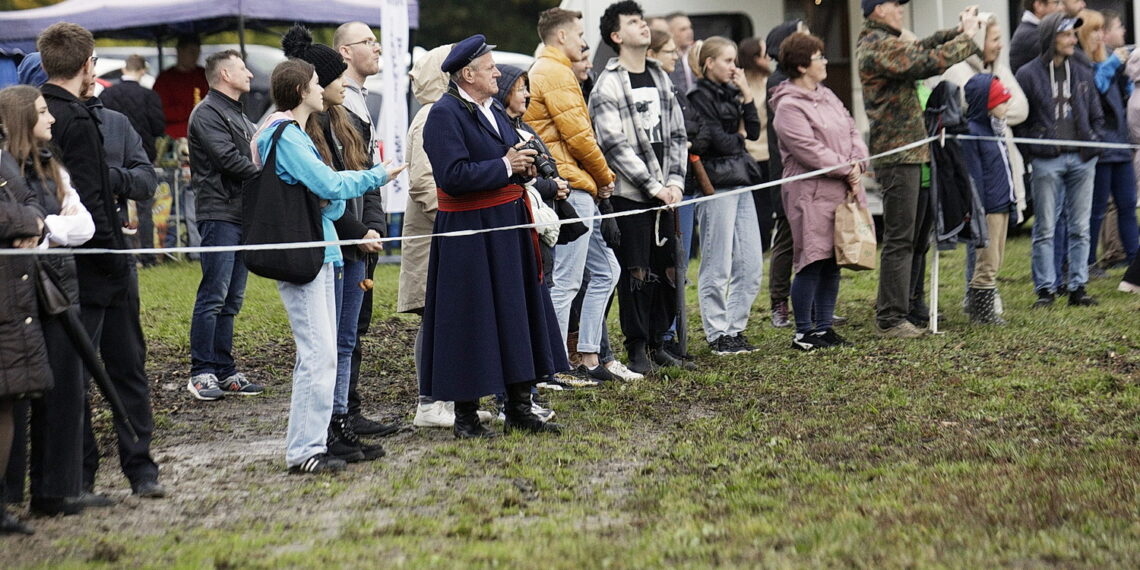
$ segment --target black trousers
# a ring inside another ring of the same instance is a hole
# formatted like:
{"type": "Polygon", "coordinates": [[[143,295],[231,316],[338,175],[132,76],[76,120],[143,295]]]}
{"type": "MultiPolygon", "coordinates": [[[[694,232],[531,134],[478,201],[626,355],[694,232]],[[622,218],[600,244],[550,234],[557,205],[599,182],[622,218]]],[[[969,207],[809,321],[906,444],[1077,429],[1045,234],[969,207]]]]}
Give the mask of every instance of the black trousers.
{"type": "MultiPolygon", "coordinates": [[[[132,273],[128,286],[106,306],[83,305],[81,309],[83,323],[95,345],[99,347],[104,365],[125,407],[139,438],[137,442],[132,440],[119,422],[115,422],[120,464],[123,472],[134,487],[144,481],[157,479],[159,468],[149,453],[154,427],[151,405],[149,381],[145,371],[146,346],[139,318],[139,295],[137,274],[132,266],[132,273]]],[[[99,463],[99,452],[91,423],[91,406],[88,398],[84,421],[84,439],[83,484],[85,489],[92,489],[99,463]]]]}
{"type": "MultiPolygon", "coordinates": [[[[350,380],[347,404],[349,416],[361,414],[361,399],[358,391],[358,387],[362,357],[362,340],[369,330],[373,312],[373,290],[369,289],[364,294],[357,325],[357,341],[352,354],[350,369],[350,380]]],[[[367,263],[366,278],[370,279],[374,278],[375,267],[367,263]]]]}
{"type": "MultiPolygon", "coordinates": [[[[619,319],[625,339],[626,350],[639,345],[654,348],[661,346],[661,337],[668,329],[676,314],[676,295],[672,277],[675,259],[673,237],[666,239],[664,245],[656,245],[657,231],[667,235],[672,235],[673,222],[671,212],[664,212],[658,225],[656,211],[616,218],[622,235],[620,246],[614,250],[622,268],[617,285],[617,296],[619,304],[619,319]]],[[[610,199],[616,211],[639,209],[658,203],[641,203],[615,197],[610,199]]]]}
{"type": "Polygon", "coordinates": [[[16,402],[14,409],[14,428],[12,452],[5,477],[5,501],[10,502],[22,502],[25,476],[30,471],[30,492],[33,497],[48,498],[76,497],[82,489],[83,430],[86,396],[83,365],[66,332],[60,318],[43,319],[43,329],[55,385],[40,398],[16,402]],[[28,454],[29,433],[31,449],[28,454]]]}

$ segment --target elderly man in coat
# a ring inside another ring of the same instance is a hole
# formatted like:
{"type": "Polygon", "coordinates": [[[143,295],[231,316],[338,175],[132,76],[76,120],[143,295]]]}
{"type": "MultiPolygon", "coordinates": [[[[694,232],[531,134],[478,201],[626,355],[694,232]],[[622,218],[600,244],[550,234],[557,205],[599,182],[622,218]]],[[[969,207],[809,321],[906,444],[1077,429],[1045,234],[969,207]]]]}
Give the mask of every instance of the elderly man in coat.
{"type": "MultiPolygon", "coordinates": [[[[537,234],[533,229],[514,229],[454,237],[435,237],[432,241],[423,319],[421,393],[437,400],[455,401],[454,434],[461,439],[494,436],[477,419],[479,397],[506,392],[505,430],[559,433],[560,425],[542,422],[531,410],[530,388],[536,381],[569,368],[549,293],[542,283],[537,234]]],[[[438,208],[434,233],[488,230],[532,222],[523,183],[534,175],[533,150],[519,150],[520,141],[501,105],[494,100],[499,74],[483,35],[475,35],[456,44],[440,68],[452,77],[448,90],[430,110],[424,132],[424,147],[438,186],[438,208]]]]}

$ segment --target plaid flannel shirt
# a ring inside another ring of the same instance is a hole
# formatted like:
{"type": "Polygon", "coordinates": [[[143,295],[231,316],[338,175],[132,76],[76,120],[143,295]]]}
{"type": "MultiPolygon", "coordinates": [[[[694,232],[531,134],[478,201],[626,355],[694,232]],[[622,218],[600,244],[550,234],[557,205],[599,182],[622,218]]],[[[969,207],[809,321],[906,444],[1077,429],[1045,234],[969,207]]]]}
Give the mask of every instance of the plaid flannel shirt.
{"type": "Polygon", "coordinates": [[[659,163],[651,143],[645,135],[633,99],[628,70],[621,66],[617,57],[611,59],[597,78],[589,99],[589,113],[593,121],[597,142],[616,177],[614,195],[640,202],[653,201],[658,192],[669,184],[684,189],[687,161],[687,139],[682,111],[674,96],[670,79],[654,60],[646,60],[646,70],[651,73],[660,96],[665,148],[663,165],[659,163]]]}

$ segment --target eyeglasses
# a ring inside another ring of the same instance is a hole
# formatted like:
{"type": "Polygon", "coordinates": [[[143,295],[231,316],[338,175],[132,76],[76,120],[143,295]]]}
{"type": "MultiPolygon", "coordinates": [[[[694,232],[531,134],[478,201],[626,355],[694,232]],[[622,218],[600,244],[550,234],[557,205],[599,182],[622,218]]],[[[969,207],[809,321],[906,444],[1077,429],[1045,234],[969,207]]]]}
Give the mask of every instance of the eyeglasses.
{"type": "Polygon", "coordinates": [[[824,62],[828,61],[827,57],[823,55],[815,55],[810,58],[813,61],[824,61],[824,62]]]}
{"type": "Polygon", "coordinates": [[[373,38],[363,40],[359,41],[350,43],[344,45],[348,46],[359,45],[363,45],[370,49],[380,46],[379,42],[373,38]]]}

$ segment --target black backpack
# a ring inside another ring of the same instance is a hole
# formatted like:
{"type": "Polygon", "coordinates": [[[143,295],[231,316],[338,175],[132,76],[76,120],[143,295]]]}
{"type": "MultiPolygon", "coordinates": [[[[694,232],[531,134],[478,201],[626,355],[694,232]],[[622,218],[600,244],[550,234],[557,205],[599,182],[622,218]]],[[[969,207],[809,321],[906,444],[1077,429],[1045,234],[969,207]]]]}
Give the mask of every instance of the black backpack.
{"type": "MultiPolygon", "coordinates": [[[[276,175],[276,149],[283,130],[296,121],[280,121],[273,134],[271,144],[260,174],[243,184],[243,245],[279,244],[323,241],[320,199],[302,184],[287,184],[276,175]]],[[[323,267],[325,253],[323,245],[309,248],[250,250],[243,252],[243,260],[249,271],[266,278],[298,284],[310,283],[323,267]]]]}

